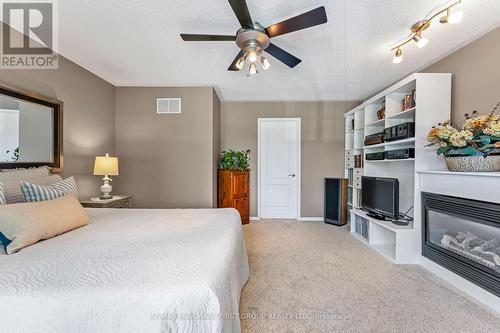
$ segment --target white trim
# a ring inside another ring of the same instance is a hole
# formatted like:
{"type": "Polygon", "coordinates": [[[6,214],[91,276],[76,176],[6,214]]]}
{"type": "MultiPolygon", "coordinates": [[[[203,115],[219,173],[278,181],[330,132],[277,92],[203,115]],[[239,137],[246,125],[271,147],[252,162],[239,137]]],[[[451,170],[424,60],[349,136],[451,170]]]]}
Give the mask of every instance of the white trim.
{"type": "Polygon", "coordinates": [[[301,217],[297,219],[299,220],[297,221],[310,222],[324,222],[324,218],[322,217],[301,217]]]}
{"type": "Polygon", "coordinates": [[[261,219],[261,186],[260,188],[261,180],[261,162],[262,160],[260,155],[261,149],[261,123],[268,121],[281,121],[285,120],[290,121],[295,121],[297,124],[297,136],[298,140],[297,151],[297,169],[296,173],[297,179],[297,219],[299,219],[301,215],[301,189],[302,185],[301,180],[301,147],[302,143],[301,130],[301,118],[258,118],[258,134],[257,171],[258,175],[257,186],[257,194],[258,214],[258,218],[261,219]]]}
{"type": "Polygon", "coordinates": [[[252,217],[251,215],[250,220],[251,221],[260,221],[261,220],[260,217],[252,217]]]}

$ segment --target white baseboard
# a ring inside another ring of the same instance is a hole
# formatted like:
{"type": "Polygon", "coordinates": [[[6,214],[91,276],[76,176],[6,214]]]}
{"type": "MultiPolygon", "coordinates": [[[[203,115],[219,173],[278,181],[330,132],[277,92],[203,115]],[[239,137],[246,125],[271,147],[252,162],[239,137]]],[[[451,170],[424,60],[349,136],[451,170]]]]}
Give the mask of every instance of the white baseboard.
{"type": "Polygon", "coordinates": [[[476,285],[428,259],[420,255],[420,265],[431,272],[473,298],[490,308],[495,312],[500,313],[500,298],[476,285]]]}
{"type": "Polygon", "coordinates": [[[324,220],[324,218],[322,217],[302,217],[298,218],[299,221],[308,222],[323,222],[324,220]]]}
{"type": "MultiPolygon", "coordinates": [[[[297,219],[298,221],[309,222],[323,222],[324,220],[324,218],[322,217],[301,217],[297,219]]],[[[258,221],[262,219],[258,217],[250,217],[250,221],[258,221]]]]}

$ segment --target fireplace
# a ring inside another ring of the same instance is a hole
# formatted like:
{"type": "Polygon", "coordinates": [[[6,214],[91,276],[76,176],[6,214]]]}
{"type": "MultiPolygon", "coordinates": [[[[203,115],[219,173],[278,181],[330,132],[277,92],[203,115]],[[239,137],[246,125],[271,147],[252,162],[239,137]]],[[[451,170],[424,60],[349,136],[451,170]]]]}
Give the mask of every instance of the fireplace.
{"type": "Polygon", "coordinates": [[[491,203],[422,192],[422,214],[423,218],[422,239],[422,255],[459,275],[477,285],[500,297],[500,205],[491,203]]]}

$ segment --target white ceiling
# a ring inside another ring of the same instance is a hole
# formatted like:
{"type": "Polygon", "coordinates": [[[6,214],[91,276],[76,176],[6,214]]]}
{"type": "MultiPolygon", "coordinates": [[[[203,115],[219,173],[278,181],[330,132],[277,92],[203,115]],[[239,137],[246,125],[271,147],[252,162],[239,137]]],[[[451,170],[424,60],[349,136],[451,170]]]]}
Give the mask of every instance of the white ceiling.
{"type": "Polygon", "coordinates": [[[322,5],[326,7],[329,20],[327,24],[275,38],[273,42],[304,61],[294,69],[290,69],[270,56],[271,69],[258,75],[247,79],[244,72],[228,72],[228,67],[238,52],[237,46],[232,42],[183,42],[178,33],[234,34],[240,26],[226,0],[59,0],[60,53],[117,86],[192,85],[217,85],[224,100],[356,100],[363,99],[393,82],[427,65],[500,25],[500,0],[463,0],[461,6],[466,16],[460,25],[434,24],[426,34],[431,41],[424,49],[418,49],[413,45],[406,49],[404,63],[393,66],[390,46],[407,35],[409,26],[449,1],[439,0],[247,0],[252,17],[265,27],[322,5]]]}

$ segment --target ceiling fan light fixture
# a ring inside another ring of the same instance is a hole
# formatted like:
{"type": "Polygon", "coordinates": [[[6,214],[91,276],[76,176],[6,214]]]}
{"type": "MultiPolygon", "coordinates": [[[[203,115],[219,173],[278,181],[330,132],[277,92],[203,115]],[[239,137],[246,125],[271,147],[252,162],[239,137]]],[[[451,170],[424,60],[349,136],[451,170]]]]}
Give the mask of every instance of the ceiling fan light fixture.
{"type": "Polygon", "coordinates": [[[243,68],[245,61],[245,57],[243,56],[244,57],[240,57],[236,63],[235,66],[238,70],[241,70],[243,68]]]}
{"type": "Polygon", "coordinates": [[[402,49],[398,48],[394,56],[393,61],[394,64],[398,64],[402,62],[403,58],[403,53],[402,49]]]}
{"type": "Polygon", "coordinates": [[[257,67],[255,62],[251,62],[249,68],[249,74],[252,75],[258,74],[257,67]]]}
{"type": "Polygon", "coordinates": [[[267,59],[263,56],[261,58],[261,63],[264,70],[270,69],[271,65],[267,59]]]}
{"type": "Polygon", "coordinates": [[[248,52],[248,59],[251,63],[255,63],[257,61],[257,57],[258,57],[257,51],[256,51],[253,49],[248,52]]]}

